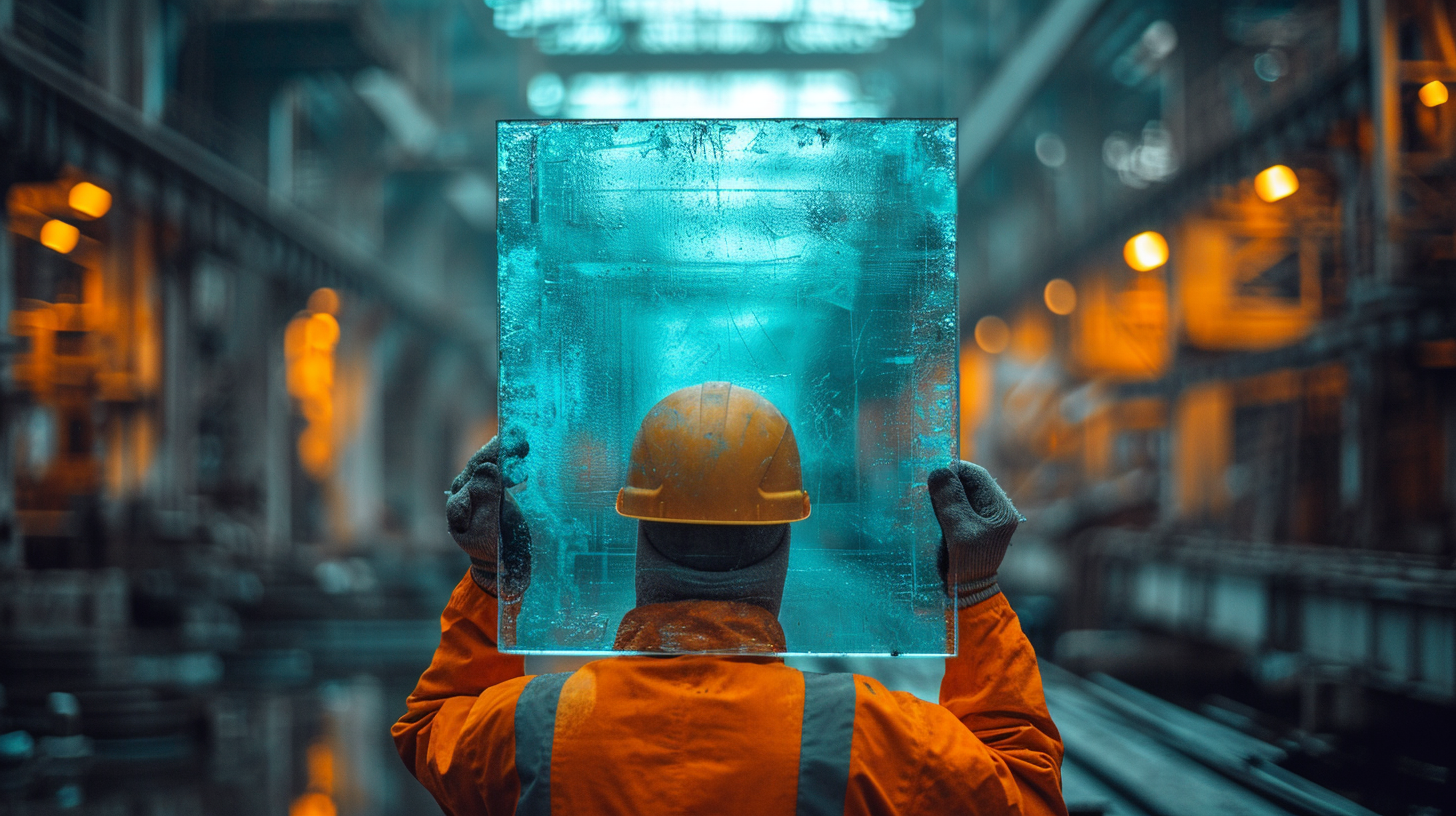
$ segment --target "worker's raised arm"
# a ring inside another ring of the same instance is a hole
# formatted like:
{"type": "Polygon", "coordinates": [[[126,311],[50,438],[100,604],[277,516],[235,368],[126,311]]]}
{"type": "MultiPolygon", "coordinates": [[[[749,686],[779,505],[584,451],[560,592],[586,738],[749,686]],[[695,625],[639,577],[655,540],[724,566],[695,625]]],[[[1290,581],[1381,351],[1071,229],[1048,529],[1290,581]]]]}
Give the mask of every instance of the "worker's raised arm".
{"type": "Polygon", "coordinates": [[[997,583],[997,571],[1021,516],[984,468],[960,461],[950,469],[938,469],[929,476],[930,497],[944,536],[941,562],[948,593],[958,608],[959,654],[947,660],[939,701],[984,744],[992,760],[1006,768],[1008,805],[1018,806],[1021,814],[1066,814],[1059,774],[1064,747],[1047,710],[1035,654],[997,583]]]}
{"type": "Polygon", "coordinates": [[[1000,594],[959,610],[959,655],[947,660],[939,701],[1004,763],[1013,780],[1022,814],[1066,814],[1059,775],[1063,752],[1061,738],[1047,711],[1035,655],[1005,597],[1000,594]]]}
{"type": "Polygon", "coordinates": [[[431,663],[407,700],[407,712],[391,728],[398,752],[408,769],[434,796],[447,812],[455,812],[455,806],[483,796],[471,771],[486,764],[478,762],[459,762],[458,752],[491,746],[483,742],[460,739],[469,715],[479,696],[492,686],[523,675],[524,661],[520,656],[498,653],[496,634],[498,600],[479,586],[470,573],[458,583],[441,617],[441,639],[431,663]]]}
{"type": "Polygon", "coordinates": [[[471,557],[471,568],[455,588],[441,616],[441,639],[430,665],[407,700],[407,713],[391,728],[398,752],[410,772],[433,794],[446,813],[489,813],[485,798],[514,802],[514,792],[484,790],[477,772],[482,768],[503,766],[487,757],[465,756],[461,754],[504,749],[495,741],[462,739],[463,731],[483,724],[470,722],[470,713],[480,696],[493,686],[523,675],[523,658],[499,653],[497,628],[500,591],[518,599],[529,575],[529,535],[518,507],[506,493],[499,463],[500,444],[495,438],[472,458],[452,485],[446,513],[452,537],[471,557]],[[511,581],[497,580],[498,561],[508,562],[511,581]]]}

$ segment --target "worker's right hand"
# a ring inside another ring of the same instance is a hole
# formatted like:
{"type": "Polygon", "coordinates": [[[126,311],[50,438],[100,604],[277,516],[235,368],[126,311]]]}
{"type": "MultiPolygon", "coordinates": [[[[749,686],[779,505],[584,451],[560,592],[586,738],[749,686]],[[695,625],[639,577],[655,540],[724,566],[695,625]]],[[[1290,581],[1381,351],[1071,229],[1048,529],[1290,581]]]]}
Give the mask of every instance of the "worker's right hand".
{"type": "Polygon", "coordinates": [[[502,587],[508,596],[518,596],[528,586],[531,560],[529,528],[519,506],[506,489],[511,486],[502,475],[502,460],[523,458],[530,448],[523,436],[508,433],[504,443],[496,436],[473,455],[447,493],[446,514],[450,535],[471,560],[471,574],[477,584],[491,594],[499,596],[502,587]],[[504,587],[498,586],[498,576],[502,572],[507,580],[504,587]]]}
{"type": "Polygon", "coordinates": [[[985,469],[972,463],[960,461],[931,472],[927,481],[931,502],[942,530],[938,564],[948,595],[962,608],[999,594],[997,572],[1019,522],[1024,520],[1005,493],[985,469]]]}

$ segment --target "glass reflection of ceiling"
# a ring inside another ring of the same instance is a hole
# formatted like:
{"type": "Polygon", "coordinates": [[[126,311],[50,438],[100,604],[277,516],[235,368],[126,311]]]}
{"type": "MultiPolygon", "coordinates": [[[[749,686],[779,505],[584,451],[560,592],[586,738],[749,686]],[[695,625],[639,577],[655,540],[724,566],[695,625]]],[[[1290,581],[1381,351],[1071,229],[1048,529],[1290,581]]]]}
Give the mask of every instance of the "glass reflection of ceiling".
{"type": "Polygon", "coordinates": [[[759,118],[857,118],[885,116],[889,101],[866,96],[856,75],[846,70],[831,71],[763,71],[624,73],[580,73],[564,82],[554,74],[538,75],[528,86],[528,102],[536,114],[570,119],[759,118]]]}
{"type": "Polygon", "coordinates": [[[535,37],[542,52],[557,54],[610,53],[627,44],[631,50],[647,53],[762,53],[776,48],[803,53],[827,52],[850,53],[877,50],[885,41],[906,33],[914,25],[914,10],[921,0],[486,0],[495,10],[495,25],[512,36],[535,37]]]}

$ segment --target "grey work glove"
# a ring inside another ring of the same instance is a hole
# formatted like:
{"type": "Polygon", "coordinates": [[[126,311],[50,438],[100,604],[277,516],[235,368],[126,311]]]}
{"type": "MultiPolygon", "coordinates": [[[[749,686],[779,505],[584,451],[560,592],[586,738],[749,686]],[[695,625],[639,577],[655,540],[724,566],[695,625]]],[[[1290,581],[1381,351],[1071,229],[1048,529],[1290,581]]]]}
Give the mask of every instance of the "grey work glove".
{"type": "Polygon", "coordinates": [[[997,582],[997,572],[1019,522],[1024,519],[985,468],[960,460],[947,468],[936,469],[929,474],[927,482],[931,502],[942,530],[938,566],[948,595],[955,600],[958,608],[964,608],[991,597],[1001,591],[997,582]]]}
{"type": "Polygon", "coordinates": [[[472,577],[479,586],[492,595],[500,597],[497,576],[503,571],[510,582],[504,587],[507,596],[516,597],[523,593],[529,581],[531,559],[529,530],[519,506],[506,488],[514,485],[503,477],[502,459],[510,460],[524,457],[530,448],[525,439],[508,433],[505,443],[496,436],[475,453],[447,491],[446,514],[449,531],[456,543],[470,557],[472,577]]]}

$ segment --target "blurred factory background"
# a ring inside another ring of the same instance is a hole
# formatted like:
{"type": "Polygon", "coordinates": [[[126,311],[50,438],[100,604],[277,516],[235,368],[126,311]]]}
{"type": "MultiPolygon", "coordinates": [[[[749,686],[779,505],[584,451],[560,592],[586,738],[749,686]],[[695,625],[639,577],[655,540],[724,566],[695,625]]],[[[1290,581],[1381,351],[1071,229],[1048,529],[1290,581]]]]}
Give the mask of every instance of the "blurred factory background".
{"type": "MultiPolygon", "coordinates": [[[[0,371],[0,813],[381,815],[436,811],[393,756],[387,730],[435,643],[436,614],[465,564],[445,534],[440,489],[494,429],[494,121],[522,117],[960,117],[963,457],[987,464],[1027,514],[1002,580],[1043,658],[1051,707],[1068,740],[1067,796],[1076,813],[1456,814],[1456,184],[1456,42],[1448,0],[490,0],[3,0],[0,4],[0,164],[10,229],[0,231],[0,312],[9,315],[0,371]]],[[[870,669],[933,696],[936,667],[904,660],[870,669]]]]}

